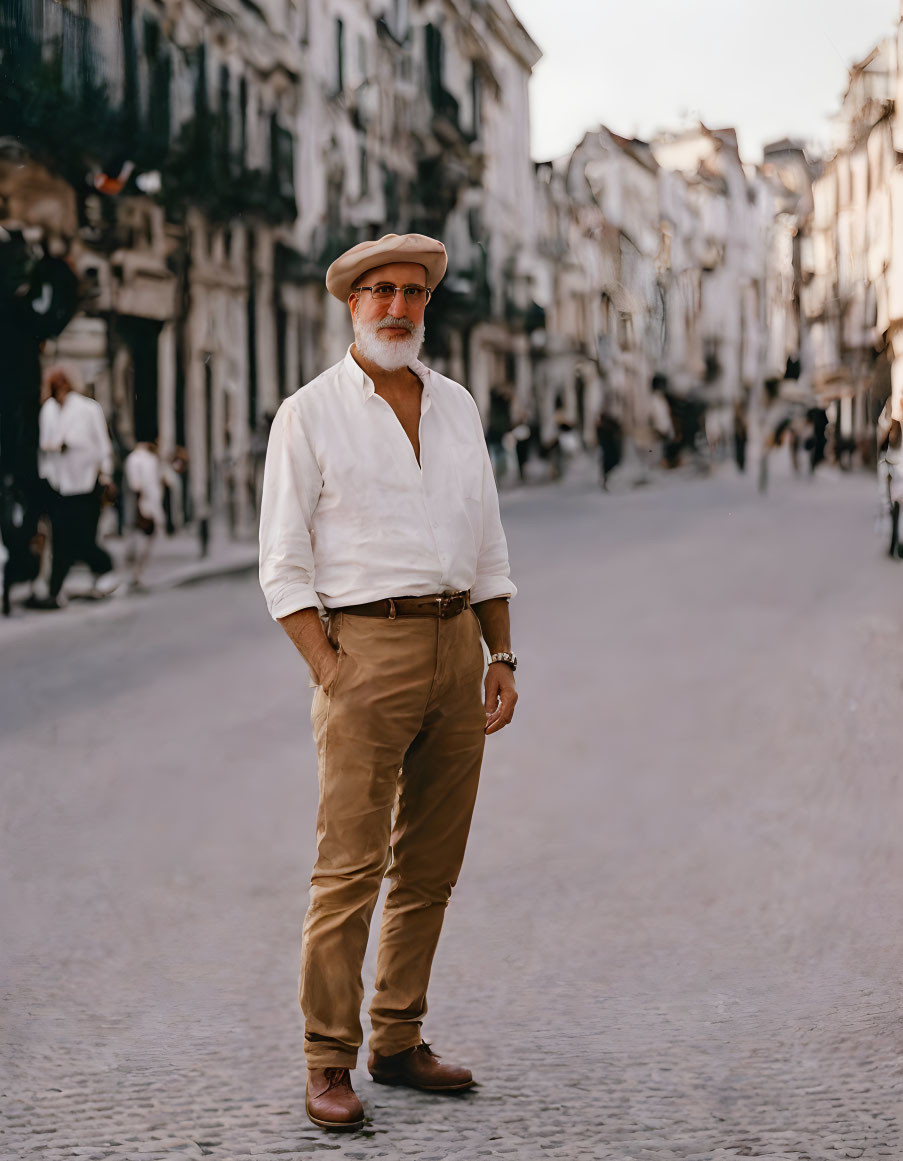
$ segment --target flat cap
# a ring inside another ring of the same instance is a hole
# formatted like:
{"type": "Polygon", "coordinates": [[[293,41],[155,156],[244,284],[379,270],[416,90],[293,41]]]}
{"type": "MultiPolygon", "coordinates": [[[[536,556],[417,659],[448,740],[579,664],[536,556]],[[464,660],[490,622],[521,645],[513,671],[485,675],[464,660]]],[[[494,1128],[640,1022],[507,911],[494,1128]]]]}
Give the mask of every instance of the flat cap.
{"type": "Polygon", "coordinates": [[[392,262],[414,262],[425,267],[427,274],[427,285],[433,290],[445,274],[447,267],[447,255],[444,245],[436,239],[419,234],[388,234],[379,239],[361,242],[340,255],[330,266],[326,274],[326,286],[330,293],[339,300],[346,301],[359,278],[369,270],[392,262]]]}

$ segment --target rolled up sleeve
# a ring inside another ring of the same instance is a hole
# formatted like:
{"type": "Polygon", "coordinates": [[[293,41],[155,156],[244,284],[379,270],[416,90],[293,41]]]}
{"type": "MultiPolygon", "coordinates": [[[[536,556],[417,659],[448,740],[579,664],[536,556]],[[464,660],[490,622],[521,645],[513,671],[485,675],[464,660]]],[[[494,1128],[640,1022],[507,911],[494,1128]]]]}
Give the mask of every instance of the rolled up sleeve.
{"type": "Polygon", "coordinates": [[[290,400],[280,407],[272,424],[266,456],[261,508],[259,576],[270,614],[274,620],[308,607],[322,608],[315,586],[315,571],[310,529],[323,481],[317,461],[303,427],[303,422],[290,400]]]}
{"type": "Polygon", "coordinates": [[[517,590],[511,580],[507,544],[501,522],[496,484],[489,456],[484,443],[482,500],[483,504],[483,535],[477,562],[475,579],[471,589],[471,602],[476,603],[495,598],[516,596],[517,590]]]}

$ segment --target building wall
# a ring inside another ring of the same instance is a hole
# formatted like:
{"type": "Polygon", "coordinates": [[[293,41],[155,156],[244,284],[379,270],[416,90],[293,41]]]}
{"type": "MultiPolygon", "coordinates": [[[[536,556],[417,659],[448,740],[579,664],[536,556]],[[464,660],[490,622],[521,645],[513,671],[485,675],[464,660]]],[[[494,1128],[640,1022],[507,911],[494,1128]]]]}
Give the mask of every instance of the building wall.
{"type": "MultiPolygon", "coordinates": [[[[732,133],[699,128],[645,144],[597,127],[566,158],[535,165],[529,151],[529,82],[540,53],[505,0],[388,0],[218,0],[215,12],[200,0],[135,0],[125,29],[115,0],[88,0],[93,72],[108,86],[111,131],[107,142],[90,141],[91,173],[65,180],[49,165],[25,167],[37,184],[25,201],[47,241],[64,247],[85,288],[81,310],[46,353],[77,358],[124,445],[156,433],[164,455],[186,446],[195,514],[227,514],[236,530],[254,520],[253,455],[279,402],[343,355],[352,335],[346,307],[328,296],[322,279],[330,261],[354,242],[390,231],[421,230],[445,240],[450,266],[428,319],[426,359],[466,383],[487,418],[492,391],[508,394],[513,419],[533,418],[550,442],[562,417],[577,425],[590,444],[599,411],[612,409],[639,440],[649,433],[652,377],[662,377],[675,397],[699,396],[713,411],[728,412],[803,347],[805,324],[797,311],[800,202],[782,178],[799,161],[792,150],[755,173],[743,169],[732,133]]],[[[889,232],[901,205],[886,177],[895,164],[896,120],[889,120],[819,191],[813,218],[811,288],[831,303],[830,263],[880,236],[861,267],[880,290],[846,317],[846,334],[861,344],[870,333],[869,310],[878,310],[891,332],[903,313],[888,272],[899,259],[889,232]],[[843,224],[814,225],[841,172],[851,200],[843,224]]],[[[882,55],[880,78],[866,68],[856,82],[870,103],[897,84],[895,48],[882,55]]],[[[812,308],[812,346],[824,362],[839,338],[827,304],[812,308]]],[[[24,167],[0,167],[2,192],[21,181],[24,167]]]]}

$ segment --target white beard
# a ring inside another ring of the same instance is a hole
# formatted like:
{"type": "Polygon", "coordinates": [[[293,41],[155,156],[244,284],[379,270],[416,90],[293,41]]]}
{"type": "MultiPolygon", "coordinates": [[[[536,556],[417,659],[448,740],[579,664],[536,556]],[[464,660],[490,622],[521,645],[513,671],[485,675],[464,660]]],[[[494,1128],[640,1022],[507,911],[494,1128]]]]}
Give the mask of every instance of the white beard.
{"type": "MultiPolygon", "coordinates": [[[[405,368],[418,359],[425,337],[425,325],[421,322],[405,339],[379,335],[379,323],[367,323],[354,321],[355,344],[358,351],[365,359],[386,371],[391,372],[405,368]]],[[[380,320],[384,325],[386,320],[380,320]]]]}

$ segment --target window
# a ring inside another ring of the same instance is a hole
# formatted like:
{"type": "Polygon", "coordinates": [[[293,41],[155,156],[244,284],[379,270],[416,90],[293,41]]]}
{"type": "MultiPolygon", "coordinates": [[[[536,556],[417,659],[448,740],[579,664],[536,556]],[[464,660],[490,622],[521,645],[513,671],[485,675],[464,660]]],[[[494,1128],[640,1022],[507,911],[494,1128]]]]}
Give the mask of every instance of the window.
{"type": "Polygon", "coordinates": [[[208,109],[206,54],[206,45],[202,42],[196,50],[195,63],[196,74],[195,79],[195,111],[198,118],[206,117],[208,109]]]}
{"type": "Polygon", "coordinates": [[[243,75],[240,80],[239,89],[239,167],[244,170],[247,160],[247,123],[248,101],[248,88],[246,79],[243,75]]]}
{"type": "Polygon", "coordinates": [[[291,132],[279,125],[276,113],[272,113],[270,124],[271,168],[271,185],[274,193],[286,202],[294,204],[294,141],[291,132]]]}
{"type": "Polygon", "coordinates": [[[438,107],[441,103],[443,88],[442,80],[443,64],[443,48],[442,35],[440,29],[430,23],[425,26],[426,50],[426,58],[428,74],[428,85],[430,97],[434,105],[438,107]]]}
{"type": "Polygon", "coordinates": [[[171,113],[170,97],[171,81],[171,58],[162,48],[159,25],[151,17],[145,16],[144,25],[144,42],[146,62],[148,71],[147,124],[150,140],[155,151],[165,152],[169,148],[171,113]]]}
{"type": "Polygon", "coordinates": [[[398,175],[383,164],[382,168],[383,186],[383,194],[385,202],[385,215],[386,223],[394,228],[398,224],[400,216],[400,192],[398,175]]]}
{"type": "Polygon", "coordinates": [[[224,64],[220,66],[218,107],[219,125],[219,161],[221,172],[228,175],[231,165],[230,147],[231,143],[231,77],[227,66],[224,64]]]}

